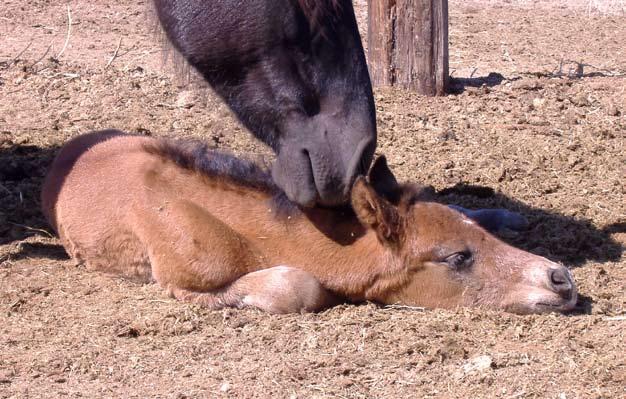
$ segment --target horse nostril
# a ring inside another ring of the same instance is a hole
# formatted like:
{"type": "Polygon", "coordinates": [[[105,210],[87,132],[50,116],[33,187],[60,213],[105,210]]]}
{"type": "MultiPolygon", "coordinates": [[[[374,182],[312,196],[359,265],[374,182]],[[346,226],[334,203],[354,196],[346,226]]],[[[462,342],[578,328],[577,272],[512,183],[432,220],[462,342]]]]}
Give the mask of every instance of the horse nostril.
{"type": "Polygon", "coordinates": [[[551,286],[552,289],[562,297],[570,300],[573,288],[573,285],[569,276],[569,272],[564,268],[553,268],[548,272],[551,286]]]}

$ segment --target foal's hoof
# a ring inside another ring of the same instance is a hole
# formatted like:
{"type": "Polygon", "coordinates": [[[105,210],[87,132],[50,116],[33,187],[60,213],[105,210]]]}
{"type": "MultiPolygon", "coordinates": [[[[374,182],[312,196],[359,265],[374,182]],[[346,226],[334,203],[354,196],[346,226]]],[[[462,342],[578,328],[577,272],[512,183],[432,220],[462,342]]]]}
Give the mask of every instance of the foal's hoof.
{"type": "Polygon", "coordinates": [[[505,209],[484,209],[470,210],[459,206],[449,205],[452,209],[457,210],[476,222],[490,232],[497,232],[506,229],[517,231],[521,231],[527,229],[529,225],[528,220],[522,215],[520,213],[509,211],[505,209]]]}

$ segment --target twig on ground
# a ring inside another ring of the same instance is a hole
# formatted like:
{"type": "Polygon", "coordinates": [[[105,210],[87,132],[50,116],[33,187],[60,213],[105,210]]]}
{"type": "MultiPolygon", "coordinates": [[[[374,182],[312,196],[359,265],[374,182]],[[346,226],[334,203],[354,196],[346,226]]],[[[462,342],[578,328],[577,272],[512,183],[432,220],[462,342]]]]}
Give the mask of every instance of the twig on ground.
{"type": "Polygon", "coordinates": [[[12,59],[11,64],[15,64],[22,55],[29,49],[33,42],[32,40],[31,40],[24,49],[23,49],[12,59]]]}
{"type": "Polygon", "coordinates": [[[52,47],[52,42],[47,48],[43,55],[38,59],[31,65],[30,64],[30,68],[32,68],[38,63],[44,59],[52,47]]]}
{"type": "Polygon", "coordinates": [[[58,29],[54,27],[44,25],[40,24],[34,24],[36,25],[31,25],[32,28],[38,28],[46,30],[53,32],[59,31],[58,30],[58,29]]]}
{"type": "Polygon", "coordinates": [[[604,320],[609,321],[626,321],[626,315],[620,315],[622,316],[605,317],[604,320]]]}
{"type": "Polygon", "coordinates": [[[577,79],[589,77],[621,77],[626,76],[626,72],[619,70],[611,70],[604,68],[600,68],[590,64],[577,61],[561,59],[557,67],[550,72],[521,72],[520,75],[528,76],[552,78],[560,78],[577,79]],[[590,72],[585,72],[585,67],[594,70],[590,72]],[[567,64],[567,72],[562,71],[567,64]]]}
{"type": "Polygon", "coordinates": [[[104,68],[105,69],[106,69],[110,66],[117,56],[121,45],[122,39],[122,37],[120,37],[116,48],[112,56],[107,63],[104,68]]]}
{"type": "Polygon", "coordinates": [[[169,109],[175,109],[179,108],[178,106],[170,104],[164,103],[157,103],[156,105],[160,107],[166,108],[169,109]]]}
{"type": "Polygon", "coordinates": [[[62,54],[63,54],[67,47],[70,39],[71,33],[72,21],[71,10],[69,4],[67,6],[67,19],[68,17],[67,27],[68,27],[65,41],[63,46],[60,52],[57,54],[56,59],[59,59],[62,54]]]}
{"type": "Polygon", "coordinates": [[[427,308],[413,306],[394,304],[390,304],[392,305],[387,305],[383,308],[386,309],[399,309],[403,310],[420,311],[425,311],[426,309],[427,308]]]}
{"type": "Polygon", "coordinates": [[[10,224],[27,229],[27,230],[39,232],[46,234],[49,238],[53,238],[54,236],[49,232],[45,230],[31,227],[26,225],[21,224],[12,222],[7,222],[10,224]]]}

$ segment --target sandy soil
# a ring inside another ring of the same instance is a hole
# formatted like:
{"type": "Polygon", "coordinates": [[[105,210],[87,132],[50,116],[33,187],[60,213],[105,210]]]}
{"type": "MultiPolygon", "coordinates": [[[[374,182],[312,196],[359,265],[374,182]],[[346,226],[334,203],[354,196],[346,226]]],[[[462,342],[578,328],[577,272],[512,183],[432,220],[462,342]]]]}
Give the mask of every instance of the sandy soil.
{"type": "MultiPolygon", "coordinates": [[[[459,93],[442,98],[427,98],[393,89],[376,89],[380,152],[386,154],[398,176],[431,184],[445,193],[445,201],[472,207],[505,207],[522,212],[532,222],[528,232],[503,234],[504,240],[570,266],[583,296],[582,311],[573,315],[521,316],[469,309],[423,311],[372,306],[341,306],[320,314],[271,316],[252,310],[209,311],[171,300],[153,285],[142,286],[79,268],[67,257],[40,214],[38,196],[42,178],[57,149],[72,136],[94,129],[113,127],[146,134],[201,138],[238,153],[267,154],[267,149],[251,140],[223,105],[210,94],[182,84],[170,67],[163,67],[164,54],[145,16],[145,3],[134,1],[70,1],[71,30],[66,47],[68,12],[66,1],[8,0],[0,10],[0,397],[152,397],[175,398],[212,397],[388,397],[611,398],[626,397],[626,261],[622,252],[626,241],[625,182],[626,82],[626,17],[620,1],[598,8],[600,2],[456,1],[450,2],[450,48],[452,72],[459,93]]],[[[360,0],[356,7],[363,29],[366,8],[360,0]]]]}

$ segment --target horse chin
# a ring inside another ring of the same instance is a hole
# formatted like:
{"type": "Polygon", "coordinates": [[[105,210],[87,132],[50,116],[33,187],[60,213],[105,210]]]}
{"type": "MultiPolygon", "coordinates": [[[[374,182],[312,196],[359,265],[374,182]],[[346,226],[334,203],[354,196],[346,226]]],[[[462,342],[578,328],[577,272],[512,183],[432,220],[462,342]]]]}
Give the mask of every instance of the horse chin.
{"type": "MultiPolygon", "coordinates": [[[[323,163],[324,157],[317,157],[304,150],[298,149],[294,150],[288,149],[283,149],[272,169],[272,176],[274,181],[285,193],[290,200],[306,208],[317,205],[329,207],[333,207],[345,204],[349,197],[348,191],[343,183],[341,178],[336,176],[334,169],[341,169],[338,167],[332,168],[323,163]]],[[[338,162],[326,162],[332,165],[338,162]]]]}
{"type": "Polygon", "coordinates": [[[334,187],[340,189],[336,190],[324,190],[320,193],[318,188],[318,202],[317,204],[323,207],[335,207],[343,205],[348,202],[349,197],[342,188],[338,185],[334,187]]]}
{"type": "Polygon", "coordinates": [[[546,289],[534,289],[519,296],[515,295],[516,299],[503,304],[503,309],[511,313],[522,314],[539,314],[556,312],[559,313],[565,313],[571,311],[575,308],[577,301],[577,294],[574,290],[569,299],[565,299],[551,291],[546,289]],[[521,296],[522,300],[518,300],[521,296]]]}

